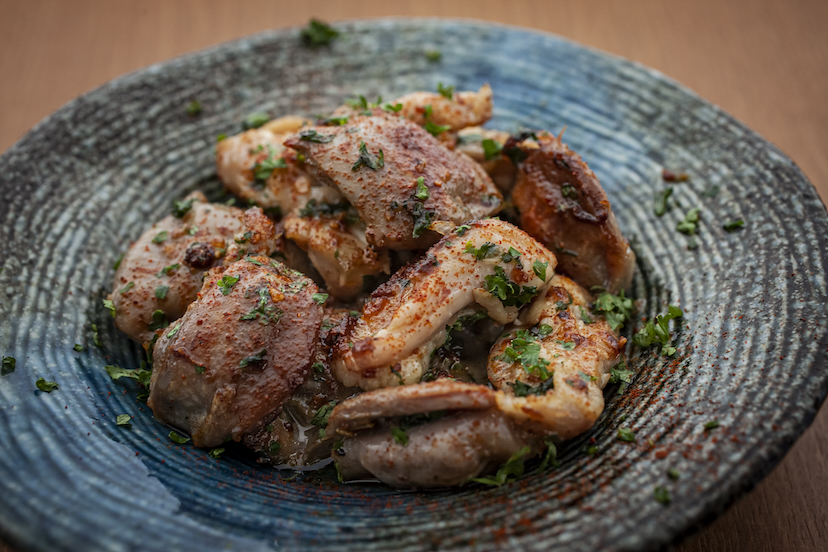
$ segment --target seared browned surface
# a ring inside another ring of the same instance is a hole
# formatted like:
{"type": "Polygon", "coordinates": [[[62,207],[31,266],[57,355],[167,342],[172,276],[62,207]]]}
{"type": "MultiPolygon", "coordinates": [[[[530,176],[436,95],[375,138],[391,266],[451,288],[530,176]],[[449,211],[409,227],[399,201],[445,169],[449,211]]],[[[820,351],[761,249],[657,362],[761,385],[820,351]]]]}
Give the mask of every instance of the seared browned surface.
{"type": "MultiPolygon", "coordinates": [[[[0,3],[0,75],[0,150],[5,150],[35,123],[68,100],[121,74],[165,59],[264,29],[303,24],[313,15],[332,20],[400,15],[481,18],[558,33],[579,42],[639,61],[666,73],[738,117],[789,154],[828,199],[828,102],[828,35],[825,31],[828,3],[818,0],[790,3],[777,0],[699,0],[695,2],[581,0],[506,2],[498,0],[423,0],[399,4],[378,1],[274,4],[267,0],[250,0],[243,4],[212,0],[195,3],[158,0],[89,1],[37,0],[0,3]]],[[[818,551],[828,546],[828,453],[823,445],[828,431],[828,409],[823,409],[815,422],[771,475],[752,492],[696,537],[677,548],[682,552],[718,550],[731,552],[818,551]]]]}
{"type": "Polygon", "coordinates": [[[151,392],[148,403],[157,419],[189,432],[196,446],[217,446],[229,437],[238,440],[264,417],[276,410],[305,379],[314,360],[323,310],[311,297],[319,289],[309,279],[277,262],[263,256],[246,258],[231,265],[222,273],[214,272],[207,278],[199,299],[178,322],[164,330],[154,348],[151,392]],[[228,290],[228,277],[239,278],[228,290]]]}
{"type": "Polygon", "coordinates": [[[308,169],[320,182],[337,187],[358,212],[367,225],[366,236],[369,244],[390,249],[425,249],[439,239],[439,235],[427,230],[429,221],[449,221],[456,224],[492,215],[499,210],[503,198],[483,169],[464,155],[450,151],[421,127],[396,115],[389,115],[381,109],[375,109],[372,116],[352,115],[346,124],[339,126],[314,126],[293,136],[284,143],[306,156],[308,169]],[[357,165],[363,143],[367,152],[376,163],[375,168],[357,165]],[[427,196],[415,197],[420,177],[427,190],[427,196]]]}

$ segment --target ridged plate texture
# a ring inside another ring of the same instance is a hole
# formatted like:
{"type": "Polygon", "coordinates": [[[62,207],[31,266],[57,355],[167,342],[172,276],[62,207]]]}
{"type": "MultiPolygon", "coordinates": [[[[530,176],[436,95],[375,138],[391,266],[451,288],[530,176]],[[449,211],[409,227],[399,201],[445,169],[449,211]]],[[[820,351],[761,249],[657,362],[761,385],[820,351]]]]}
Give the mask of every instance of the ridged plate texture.
{"type": "Polygon", "coordinates": [[[0,536],[23,550],[415,550],[419,549],[628,550],[656,548],[674,541],[711,519],[770,470],[811,421],[826,392],[826,243],[828,216],[813,187],[788,157],[735,119],[654,71],[547,35],[482,23],[436,20],[381,20],[340,24],[341,36],[329,46],[312,49],[302,46],[298,29],[264,33],[144,69],[116,80],[65,105],[0,157],[0,290],[0,353],[17,358],[17,371],[0,379],[0,536]],[[198,188],[220,198],[214,167],[214,143],[220,133],[234,134],[247,113],[265,110],[272,115],[325,113],[355,94],[389,99],[412,90],[434,90],[439,81],[472,90],[487,82],[495,89],[494,128],[567,128],[563,139],[591,165],[606,189],[621,226],[639,254],[635,291],[644,318],[666,311],[667,303],[679,304],[687,313],[676,335],[679,351],[671,360],[648,350],[629,359],[638,374],[623,396],[609,389],[605,413],[590,432],[561,447],[561,468],[542,474],[532,472],[498,489],[473,485],[437,492],[398,492],[376,484],[342,485],[328,479],[273,470],[234,450],[217,460],[191,445],[175,445],[137,396],[134,383],[109,380],[105,364],[137,367],[143,351],[115,330],[100,300],[112,281],[112,263],[150,224],[168,214],[171,202],[198,188]],[[662,167],[688,172],[690,181],[674,185],[673,209],[660,219],[653,214],[653,193],[664,188],[662,167]],[[674,228],[688,208],[702,207],[697,250],[674,228]],[[37,377],[58,382],[60,389],[48,394],[34,390],[37,377]],[[667,507],[653,499],[653,487],[666,486],[673,499],[667,507]],[[621,426],[636,431],[636,443],[625,443],[615,437],[621,426]],[[203,114],[190,118],[184,109],[193,98],[201,102],[203,114]],[[721,223],[739,217],[745,228],[725,233],[721,223]],[[114,425],[117,414],[134,414],[131,429],[114,425]],[[428,61],[425,50],[440,49],[441,61],[428,61]],[[95,347],[90,324],[97,324],[102,347],[95,347]],[[703,424],[715,418],[721,427],[706,431],[703,424]],[[678,481],[667,478],[668,467],[681,472],[678,481]],[[701,195],[716,185],[720,191],[713,198],[701,195]]]}

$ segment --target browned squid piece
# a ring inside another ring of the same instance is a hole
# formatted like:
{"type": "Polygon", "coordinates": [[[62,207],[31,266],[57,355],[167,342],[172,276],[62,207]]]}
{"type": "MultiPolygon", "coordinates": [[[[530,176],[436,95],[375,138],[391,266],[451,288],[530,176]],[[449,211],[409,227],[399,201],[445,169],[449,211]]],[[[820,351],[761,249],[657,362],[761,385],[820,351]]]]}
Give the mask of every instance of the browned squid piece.
{"type": "Polygon", "coordinates": [[[306,168],[320,185],[335,186],[355,209],[366,227],[365,234],[367,242],[377,248],[406,250],[426,248],[438,240],[440,235],[430,230],[432,222],[446,221],[456,224],[493,215],[499,210],[503,198],[483,169],[464,155],[451,151],[421,127],[397,115],[377,107],[345,117],[341,124],[311,126],[289,138],[284,144],[304,154],[306,168]]]}
{"type": "Polygon", "coordinates": [[[584,161],[558,138],[546,132],[537,134],[537,143],[525,148],[519,143],[508,143],[505,148],[517,148],[524,158],[520,163],[512,199],[520,214],[520,225],[526,232],[546,245],[558,255],[558,270],[574,279],[584,287],[600,286],[614,293],[629,287],[635,266],[635,256],[628,243],[621,233],[607,197],[597,178],[584,161]]]}
{"type": "Polygon", "coordinates": [[[161,332],[153,350],[153,369],[148,404],[157,419],[189,433],[197,446],[216,446],[228,439],[239,440],[263,419],[279,409],[283,403],[305,380],[315,359],[323,309],[313,297],[319,290],[313,282],[299,273],[267,257],[255,256],[234,263],[224,270],[211,272],[197,301],[191,305],[181,319],[161,332]]]}
{"type": "Polygon", "coordinates": [[[246,211],[233,207],[208,203],[202,192],[194,192],[178,203],[175,212],[150,228],[126,252],[115,274],[112,292],[109,296],[115,310],[115,325],[131,338],[141,343],[150,342],[156,330],[179,318],[196,298],[206,271],[212,268],[237,259],[245,254],[268,255],[277,248],[277,235],[273,224],[257,207],[246,211]]]}

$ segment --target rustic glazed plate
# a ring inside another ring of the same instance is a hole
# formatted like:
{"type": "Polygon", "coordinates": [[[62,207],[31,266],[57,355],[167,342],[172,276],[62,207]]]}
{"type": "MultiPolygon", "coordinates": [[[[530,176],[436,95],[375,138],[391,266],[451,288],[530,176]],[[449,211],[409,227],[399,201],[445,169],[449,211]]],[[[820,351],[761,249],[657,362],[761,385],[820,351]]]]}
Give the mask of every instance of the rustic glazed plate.
{"type": "Polygon", "coordinates": [[[297,29],[268,32],[147,68],[116,80],[65,105],[0,157],[0,264],[0,352],[17,358],[16,371],[0,378],[0,536],[22,550],[334,550],[413,549],[639,550],[672,543],[711,519],[770,470],[812,420],[826,393],[826,211],[811,184],[789,158],[735,119],[656,72],[548,35],[488,24],[438,20],[382,20],[338,25],[342,35],[329,46],[304,48],[297,29]],[[191,446],[173,444],[128,383],[109,381],[104,364],[138,367],[142,351],[115,330],[100,301],[113,276],[112,263],[150,224],[168,214],[171,201],[199,188],[219,198],[212,153],[217,134],[237,132],[243,116],[254,111],[308,115],[326,112],[354,94],[390,98],[413,90],[434,89],[439,81],[469,90],[488,82],[495,91],[495,115],[490,127],[566,129],[565,141],[583,156],[603,182],[625,234],[631,237],[640,259],[634,287],[645,318],[665,311],[669,301],[687,313],[677,332],[678,352],[672,360],[648,351],[634,353],[629,363],[639,372],[625,393],[607,389],[607,409],[593,430],[561,448],[562,465],[552,472],[528,474],[498,489],[472,485],[455,490],[401,493],[379,485],[340,485],[323,476],[298,475],[259,466],[244,452],[229,450],[219,461],[191,446]],[[653,195],[667,186],[660,177],[663,166],[689,173],[690,181],[674,185],[670,211],[660,218],[653,215],[653,195]],[[675,228],[688,209],[702,208],[696,250],[675,228]],[[60,384],[51,394],[35,390],[40,376],[60,384]],[[744,228],[728,234],[721,224],[737,217],[745,220],[744,228]],[[672,498],[668,506],[654,499],[654,487],[665,487],[672,498]],[[636,431],[635,444],[615,438],[621,427],[636,431]],[[115,426],[117,414],[134,415],[131,428],[115,426]],[[204,110],[193,118],[184,109],[195,98],[204,110]],[[426,50],[441,50],[441,60],[429,61],[426,50]],[[680,472],[676,481],[666,476],[670,467],[680,472]],[[93,323],[102,347],[94,344],[93,323]]]}

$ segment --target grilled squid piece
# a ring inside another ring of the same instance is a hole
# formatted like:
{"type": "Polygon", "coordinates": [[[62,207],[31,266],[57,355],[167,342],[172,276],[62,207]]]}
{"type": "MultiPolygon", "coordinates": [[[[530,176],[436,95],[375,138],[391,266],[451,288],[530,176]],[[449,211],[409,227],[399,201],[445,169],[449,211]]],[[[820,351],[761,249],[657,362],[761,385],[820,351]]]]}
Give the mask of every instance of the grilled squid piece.
{"type": "Polygon", "coordinates": [[[597,178],[582,159],[555,136],[545,132],[538,134],[536,147],[523,147],[517,144],[525,158],[520,164],[512,199],[520,214],[520,225],[529,234],[558,254],[558,270],[574,279],[585,288],[600,286],[614,293],[629,287],[635,266],[635,256],[626,239],[622,236],[606,195],[597,178]]]}
{"type": "Polygon", "coordinates": [[[418,260],[397,272],[390,280],[375,290],[364,306],[363,317],[349,321],[334,353],[333,368],[335,376],[346,386],[358,385],[366,390],[418,382],[426,368],[430,352],[445,341],[445,327],[460,315],[461,311],[475,304],[500,325],[516,320],[520,307],[531,301],[537,293],[544,293],[553,275],[556,262],[555,256],[518,228],[497,219],[488,219],[463,225],[450,233],[418,260]]]}
{"type": "Polygon", "coordinates": [[[196,298],[206,271],[215,266],[238,259],[245,254],[268,255],[277,249],[277,236],[273,223],[257,208],[244,211],[234,207],[208,203],[202,192],[194,192],[179,203],[175,215],[168,216],[145,232],[130,248],[124,256],[114,277],[113,290],[109,297],[115,309],[115,326],[133,339],[143,344],[150,341],[159,325],[180,318],[196,298]]]}
{"type": "Polygon", "coordinates": [[[604,402],[602,390],[608,381],[610,370],[622,357],[626,339],[618,335],[603,318],[588,311],[592,299],[589,293],[565,276],[555,275],[548,290],[530,306],[525,321],[528,325],[508,330],[491,349],[487,368],[490,381],[498,391],[497,404],[499,409],[516,421],[538,431],[557,434],[561,439],[568,439],[591,428],[603,410],[604,402]]]}
{"type": "Polygon", "coordinates": [[[197,300],[179,321],[162,330],[153,350],[153,367],[148,404],[157,419],[187,432],[197,446],[216,446],[228,439],[239,440],[264,418],[277,410],[305,380],[315,358],[323,310],[312,297],[319,290],[312,281],[268,257],[256,256],[233,263],[223,271],[215,270],[207,278],[197,300]]]}
{"type": "Polygon", "coordinates": [[[403,104],[399,112],[402,117],[422,126],[428,121],[436,125],[449,126],[449,132],[456,132],[467,127],[480,126],[491,118],[493,107],[493,92],[489,85],[485,85],[476,91],[451,92],[451,98],[446,94],[420,91],[408,94],[394,100],[391,104],[403,104]],[[430,105],[430,115],[426,112],[430,105]]]}
{"type": "Polygon", "coordinates": [[[496,409],[496,392],[484,386],[443,379],[431,382],[377,390],[354,397],[337,406],[330,417],[326,433],[342,440],[333,455],[344,480],[376,478],[393,487],[438,487],[462,484],[471,478],[492,471],[529,443],[537,444],[538,440],[496,409]]]}
{"type": "Polygon", "coordinates": [[[311,185],[309,177],[303,173],[295,151],[285,147],[283,143],[286,138],[310,122],[304,118],[287,116],[270,121],[261,127],[249,130],[220,141],[216,147],[216,163],[218,176],[228,191],[265,208],[278,207],[282,213],[288,213],[298,206],[304,205],[309,196],[311,185]]]}
{"type": "Polygon", "coordinates": [[[426,249],[439,239],[439,235],[429,229],[433,222],[446,221],[456,224],[493,215],[501,208],[502,196],[483,169],[464,155],[449,150],[422,128],[403,118],[378,108],[345,117],[344,124],[311,126],[289,138],[284,144],[306,156],[305,166],[318,185],[336,187],[355,209],[366,226],[366,239],[373,247],[400,250],[426,249]]]}

